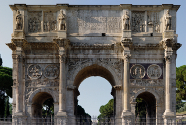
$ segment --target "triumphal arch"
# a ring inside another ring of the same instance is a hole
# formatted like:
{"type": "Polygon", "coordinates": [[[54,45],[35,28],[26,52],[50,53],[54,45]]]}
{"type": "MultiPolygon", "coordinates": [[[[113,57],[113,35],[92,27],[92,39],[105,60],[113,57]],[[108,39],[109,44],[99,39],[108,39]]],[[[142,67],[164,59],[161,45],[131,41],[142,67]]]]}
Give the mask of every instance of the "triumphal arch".
{"type": "MultiPolygon", "coordinates": [[[[176,25],[176,13],[180,6],[171,4],[155,5],[133,5],[129,4],[113,5],[71,5],[67,4],[47,5],[36,5],[17,4],[9,6],[13,12],[13,30],[11,42],[7,44],[12,51],[13,65],[13,119],[16,124],[27,123],[27,125],[32,117],[41,117],[42,105],[45,100],[52,97],[54,101],[54,116],[56,120],[55,124],[60,125],[76,125],[76,116],[77,98],[79,94],[78,88],[82,81],[88,77],[93,76],[100,76],[108,80],[112,86],[112,94],[114,98],[114,113],[116,120],[115,124],[122,125],[134,124],[135,118],[135,112],[136,98],[143,98],[147,104],[147,118],[155,118],[156,124],[164,124],[175,123],[176,89],[176,51],[182,46],[177,42],[176,25]]],[[[154,120],[149,120],[148,123],[150,123],[154,120]]]]}

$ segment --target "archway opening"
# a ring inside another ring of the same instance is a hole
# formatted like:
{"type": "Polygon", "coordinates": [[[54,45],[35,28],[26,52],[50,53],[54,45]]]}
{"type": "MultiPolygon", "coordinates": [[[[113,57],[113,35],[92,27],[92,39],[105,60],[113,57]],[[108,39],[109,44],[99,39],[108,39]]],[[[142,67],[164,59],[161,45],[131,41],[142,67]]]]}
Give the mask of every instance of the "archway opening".
{"type": "Polygon", "coordinates": [[[154,95],[149,92],[144,92],[140,94],[139,94],[136,99],[136,103],[137,101],[135,108],[135,121],[136,123],[149,124],[155,124],[156,122],[156,99],[154,95]]]}
{"type": "Polygon", "coordinates": [[[52,97],[49,93],[45,92],[39,92],[33,97],[32,102],[32,116],[35,117],[47,117],[45,116],[53,114],[52,110],[53,110],[52,108],[54,107],[53,102],[54,102],[52,97]]]}
{"type": "MultiPolygon", "coordinates": [[[[94,115],[98,116],[100,114],[99,112],[99,108],[103,105],[107,104],[108,103],[110,99],[114,99],[115,94],[114,94],[115,92],[113,87],[115,86],[115,82],[114,77],[111,72],[107,69],[103,67],[96,64],[90,66],[88,66],[79,71],[75,78],[74,83],[74,84],[77,88],[78,89],[74,90],[74,106],[75,108],[74,113],[77,117],[77,108],[78,104],[82,105],[84,107],[81,103],[82,100],[81,97],[85,99],[85,100],[87,104],[87,108],[84,109],[89,113],[89,109],[92,110],[90,109],[94,110],[95,105],[100,105],[95,109],[98,110],[97,113],[93,114],[94,113],[90,113],[90,115],[94,115]],[[102,102],[102,104],[97,104],[100,102],[102,102]],[[101,97],[102,94],[102,99],[98,97],[101,97]],[[87,98],[86,100],[85,98],[86,96],[87,98]],[[90,89],[85,89],[88,88],[90,89]],[[106,100],[105,102],[103,101],[106,100]]],[[[113,114],[115,115],[114,111],[113,114]]]]}
{"type": "Polygon", "coordinates": [[[78,89],[80,93],[80,95],[78,97],[78,105],[81,105],[89,115],[93,116],[94,115],[98,116],[100,114],[99,110],[101,106],[105,105],[110,101],[108,100],[113,99],[113,95],[111,95],[112,87],[109,82],[105,79],[101,77],[97,76],[95,77],[90,77],[86,79],[83,81],[82,82],[78,89]]]}

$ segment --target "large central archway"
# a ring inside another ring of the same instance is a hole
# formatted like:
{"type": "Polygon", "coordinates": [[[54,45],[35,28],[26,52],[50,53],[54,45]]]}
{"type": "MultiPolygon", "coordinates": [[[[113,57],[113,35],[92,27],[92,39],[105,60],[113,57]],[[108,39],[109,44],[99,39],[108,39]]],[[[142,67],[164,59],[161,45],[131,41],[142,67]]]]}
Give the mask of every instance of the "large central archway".
{"type": "Polygon", "coordinates": [[[79,72],[76,76],[74,82],[74,86],[76,86],[78,88],[82,81],[87,78],[91,76],[100,76],[104,78],[109,81],[109,83],[113,86],[117,85],[116,84],[115,79],[114,81],[114,76],[112,75],[110,71],[102,66],[96,65],[98,64],[94,64],[90,66],[88,66],[84,68],[80,71],[79,72]]]}
{"type": "Polygon", "coordinates": [[[114,114],[115,116],[118,115],[117,117],[121,115],[122,107],[121,107],[122,105],[118,103],[121,103],[122,101],[118,99],[121,99],[121,92],[119,89],[120,92],[116,92],[115,86],[117,86],[116,80],[114,79],[114,75],[116,74],[110,73],[113,71],[110,71],[104,67],[97,64],[92,64],[94,65],[87,66],[85,67],[80,70],[79,71],[76,76],[74,80],[73,85],[77,87],[76,88],[74,91],[74,115],[78,114],[77,113],[76,106],[77,108],[77,101],[78,103],[77,97],[78,97],[80,93],[79,93],[78,89],[83,80],[89,77],[94,76],[99,76],[104,78],[111,84],[112,88],[112,89],[111,93],[114,99],[114,114]],[[117,93],[117,95],[115,94],[117,93]]]}

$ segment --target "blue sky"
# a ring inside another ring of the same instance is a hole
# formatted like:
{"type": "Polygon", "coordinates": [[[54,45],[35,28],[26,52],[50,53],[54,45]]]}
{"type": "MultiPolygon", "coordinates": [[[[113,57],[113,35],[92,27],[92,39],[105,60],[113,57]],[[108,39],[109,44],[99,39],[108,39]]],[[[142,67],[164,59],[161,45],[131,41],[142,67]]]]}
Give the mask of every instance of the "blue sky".
{"type": "MultiPolygon", "coordinates": [[[[177,52],[177,64],[176,66],[178,67],[182,65],[186,65],[186,43],[185,45],[186,39],[186,31],[185,33],[186,27],[186,0],[5,0],[1,2],[0,7],[0,53],[3,60],[3,66],[10,67],[12,67],[12,63],[11,50],[4,44],[11,42],[11,35],[13,31],[13,15],[12,11],[9,7],[10,4],[19,3],[21,3],[33,5],[54,5],[60,3],[67,3],[71,5],[117,5],[124,4],[145,5],[153,5],[170,4],[181,5],[181,6],[177,13],[177,26],[178,42],[182,44],[182,46],[177,52]]],[[[102,105],[106,104],[112,97],[110,94],[111,90],[111,86],[109,82],[103,78],[99,77],[89,77],[82,82],[79,88],[80,94],[81,94],[78,99],[80,104],[86,111],[88,113],[91,115],[99,115],[99,107],[102,105]]]]}

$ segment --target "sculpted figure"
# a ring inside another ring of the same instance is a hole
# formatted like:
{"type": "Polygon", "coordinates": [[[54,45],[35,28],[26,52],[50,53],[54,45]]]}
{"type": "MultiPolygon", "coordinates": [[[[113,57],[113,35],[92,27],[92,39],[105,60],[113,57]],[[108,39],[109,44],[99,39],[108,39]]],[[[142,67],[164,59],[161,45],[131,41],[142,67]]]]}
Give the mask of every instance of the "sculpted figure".
{"type": "Polygon", "coordinates": [[[60,10],[60,15],[59,13],[58,18],[59,30],[66,30],[66,21],[65,14],[63,14],[63,10],[60,10]]]}
{"type": "Polygon", "coordinates": [[[31,33],[32,29],[32,21],[30,17],[29,26],[29,30],[31,33]]]}
{"type": "Polygon", "coordinates": [[[33,27],[33,31],[37,30],[36,29],[36,24],[34,19],[33,21],[33,25],[32,23],[33,27]]]}
{"type": "Polygon", "coordinates": [[[169,10],[167,10],[165,17],[165,30],[171,30],[171,20],[172,16],[170,15],[169,14],[169,10]]]}
{"type": "Polygon", "coordinates": [[[128,11],[126,11],[125,15],[123,17],[123,24],[124,30],[129,30],[130,28],[130,19],[128,15],[128,11]]]}
{"type": "Polygon", "coordinates": [[[16,19],[16,28],[17,30],[21,30],[22,28],[22,17],[19,10],[17,10],[16,19]]]}
{"type": "Polygon", "coordinates": [[[50,31],[50,22],[48,20],[47,25],[48,31],[50,31]]]}

